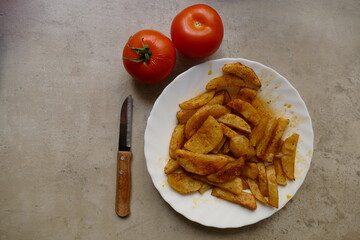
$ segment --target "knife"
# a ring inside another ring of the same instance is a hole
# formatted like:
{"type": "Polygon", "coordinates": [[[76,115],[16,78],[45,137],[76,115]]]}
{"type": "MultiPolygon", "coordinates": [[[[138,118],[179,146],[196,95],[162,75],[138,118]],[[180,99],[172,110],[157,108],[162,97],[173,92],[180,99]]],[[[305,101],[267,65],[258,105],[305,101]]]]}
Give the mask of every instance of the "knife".
{"type": "Polygon", "coordinates": [[[130,211],[130,201],[131,179],[131,172],[130,163],[132,158],[131,147],[132,121],[133,100],[130,94],[124,101],[121,109],[120,122],[119,146],[118,150],[117,159],[117,168],[116,191],[116,197],[115,210],[118,216],[125,217],[129,215],[130,211]]]}

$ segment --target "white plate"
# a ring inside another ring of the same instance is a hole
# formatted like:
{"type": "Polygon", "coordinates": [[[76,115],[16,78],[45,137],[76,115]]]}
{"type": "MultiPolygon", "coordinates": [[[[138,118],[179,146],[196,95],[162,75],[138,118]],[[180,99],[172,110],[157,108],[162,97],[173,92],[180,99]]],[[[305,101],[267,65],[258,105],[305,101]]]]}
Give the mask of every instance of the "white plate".
{"type": "Polygon", "coordinates": [[[305,104],[296,89],[290,84],[288,80],[272,69],[257,62],[239,58],[225,58],[210,61],[193,67],[178,76],[172,83],[168,85],[157,99],[149,116],[145,132],[145,142],[144,149],[148,171],[155,186],[165,201],[171,205],[173,209],[187,218],[202,225],[223,228],[235,228],[255,223],[270,216],[282,208],[295,194],[302,184],[309,169],[313,151],[313,132],[311,120],[305,104]],[[222,74],[222,65],[232,62],[239,62],[252,68],[258,75],[263,85],[259,93],[265,100],[270,101],[270,107],[276,110],[277,114],[287,116],[290,120],[290,124],[284,136],[285,138],[295,131],[300,134],[296,158],[295,181],[289,182],[286,187],[279,187],[279,208],[277,209],[265,206],[258,202],[256,210],[252,211],[235,204],[211,196],[209,191],[201,195],[197,193],[186,195],[179,194],[170,188],[163,170],[168,158],[168,149],[171,136],[176,123],[176,113],[179,109],[178,104],[195,96],[205,90],[206,83],[211,79],[222,74]]]}

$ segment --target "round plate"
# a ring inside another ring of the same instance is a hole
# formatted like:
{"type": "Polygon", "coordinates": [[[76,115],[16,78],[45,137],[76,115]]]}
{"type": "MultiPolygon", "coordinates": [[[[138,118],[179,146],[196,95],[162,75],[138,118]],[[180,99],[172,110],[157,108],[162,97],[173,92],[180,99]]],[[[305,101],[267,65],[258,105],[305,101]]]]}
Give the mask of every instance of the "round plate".
{"type": "Polygon", "coordinates": [[[313,132],[311,120],[305,104],[296,89],[282,76],[274,70],[260,63],[240,58],[225,58],[209,61],[193,67],[181,74],[168,85],[157,99],[149,116],[145,132],[145,140],[144,149],[148,171],[155,186],[165,201],[170,204],[172,208],[189,219],[202,225],[220,228],[235,228],[255,223],[270,216],[282,208],[292,198],[303,183],[310,166],[313,150],[313,132]],[[209,190],[201,195],[197,193],[182,195],[171,189],[167,182],[167,178],[163,171],[169,157],[168,153],[170,139],[174,128],[177,122],[176,113],[179,109],[178,104],[195,96],[205,91],[205,87],[208,81],[215,77],[222,75],[222,68],[225,63],[239,62],[253,69],[263,84],[258,94],[267,102],[277,115],[281,115],[290,119],[290,124],[285,133],[283,139],[295,132],[300,133],[295,163],[295,181],[289,181],[286,187],[279,186],[279,208],[267,207],[257,201],[257,209],[253,211],[221,199],[211,196],[209,190]]]}

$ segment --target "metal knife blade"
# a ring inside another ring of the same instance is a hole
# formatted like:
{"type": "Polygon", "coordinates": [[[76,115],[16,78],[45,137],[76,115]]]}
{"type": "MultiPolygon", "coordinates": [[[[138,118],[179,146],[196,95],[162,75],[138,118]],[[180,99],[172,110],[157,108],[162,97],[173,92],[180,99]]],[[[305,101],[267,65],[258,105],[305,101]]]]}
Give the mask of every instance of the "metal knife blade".
{"type": "Polygon", "coordinates": [[[125,217],[129,215],[130,211],[130,201],[131,179],[131,171],[130,165],[132,157],[131,148],[132,121],[133,102],[131,94],[125,100],[122,106],[121,111],[120,120],[120,124],[119,145],[117,157],[117,166],[116,193],[115,210],[118,216],[125,217]]]}

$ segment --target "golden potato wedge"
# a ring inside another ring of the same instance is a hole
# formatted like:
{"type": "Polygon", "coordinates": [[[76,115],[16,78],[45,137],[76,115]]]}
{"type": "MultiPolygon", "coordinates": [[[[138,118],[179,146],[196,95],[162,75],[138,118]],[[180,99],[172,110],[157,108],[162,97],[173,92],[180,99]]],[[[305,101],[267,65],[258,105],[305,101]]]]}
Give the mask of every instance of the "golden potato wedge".
{"type": "Polygon", "coordinates": [[[203,183],[203,184],[199,190],[198,190],[200,194],[202,194],[206,192],[207,191],[212,188],[212,186],[206,183],[203,183]]]}
{"type": "Polygon", "coordinates": [[[262,98],[258,96],[256,96],[253,100],[251,104],[257,111],[261,116],[262,117],[266,117],[270,119],[274,114],[270,107],[269,106],[269,102],[264,102],[262,98]]]}
{"type": "Polygon", "coordinates": [[[169,150],[169,154],[171,158],[176,159],[176,153],[175,155],[176,150],[181,148],[182,147],[185,140],[184,133],[184,125],[180,124],[176,125],[173,131],[172,136],[170,141],[169,150]]]}
{"type": "Polygon", "coordinates": [[[228,154],[230,152],[229,143],[230,142],[229,139],[227,139],[224,144],[221,152],[223,154],[228,154]]]}
{"type": "Polygon", "coordinates": [[[260,141],[263,137],[269,120],[267,117],[263,117],[262,119],[261,117],[259,124],[256,126],[255,126],[250,135],[250,142],[252,146],[256,147],[259,143],[260,141]]]}
{"type": "Polygon", "coordinates": [[[260,192],[261,192],[263,196],[267,197],[268,195],[268,187],[266,171],[265,164],[262,162],[258,162],[257,165],[259,173],[258,177],[258,181],[260,192]]]}
{"type": "Polygon", "coordinates": [[[232,99],[227,105],[239,113],[249,122],[254,126],[258,125],[258,124],[260,121],[261,117],[260,115],[254,107],[249,103],[240,99],[232,99]]]}
{"type": "Polygon", "coordinates": [[[238,62],[236,63],[225,64],[222,69],[224,71],[222,72],[233,74],[239,77],[244,80],[244,81],[253,85],[257,87],[261,87],[261,83],[258,77],[255,72],[251,68],[244,65],[238,62]]]}
{"type": "Polygon", "coordinates": [[[231,138],[241,135],[239,134],[235,131],[230,128],[229,127],[222,123],[220,123],[220,125],[222,129],[224,135],[229,138],[231,138]]]}
{"type": "Polygon", "coordinates": [[[180,166],[177,160],[170,158],[167,163],[164,169],[165,174],[169,174],[179,169],[180,167],[180,166]]]}
{"type": "Polygon", "coordinates": [[[278,184],[278,185],[285,186],[287,185],[286,175],[285,174],[281,163],[281,159],[276,157],[273,160],[273,162],[275,169],[276,176],[276,180],[278,184]]]}
{"type": "Polygon", "coordinates": [[[260,141],[256,148],[256,156],[263,160],[263,156],[270,141],[273,135],[273,132],[275,128],[277,123],[277,119],[274,117],[269,120],[265,130],[263,138],[260,141]]]}
{"type": "Polygon", "coordinates": [[[217,146],[223,138],[223,133],[219,123],[218,122],[215,118],[210,115],[207,119],[197,131],[189,140],[185,142],[184,147],[186,149],[193,152],[200,153],[207,153],[209,152],[217,146]]]}
{"type": "Polygon", "coordinates": [[[212,182],[219,183],[223,183],[231,180],[234,179],[241,174],[242,168],[244,167],[245,163],[245,157],[241,157],[236,160],[228,163],[222,168],[218,171],[214,173],[207,176],[207,179],[212,182]]]}
{"type": "Polygon", "coordinates": [[[199,108],[207,103],[213,98],[215,94],[215,90],[211,90],[213,91],[208,91],[204,93],[202,93],[193,98],[183,102],[179,104],[180,108],[186,110],[199,108]]]}
{"type": "Polygon", "coordinates": [[[176,116],[179,124],[186,124],[186,121],[187,123],[188,119],[190,119],[192,115],[194,115],[197,110],[198,109],[193,109],[187,110],[181,109],[177,112],[176,116]]]}
{"type": "Polygon", "coordinates": [[[295,133],[294,133],[283,142],[281,149],[281,161],[283,169],[288,179],[293,180],[295,180],[295,173],[294,175],[295,167],[295,159],[298,141],[299,139],[299,134],[295,133]]]}
{"type": "Polygon", "coordinates": [[[214,118],[218,118],[223,115],[230,112],[228,108],[224,106],[219,104],[214,104],[216,105],[206,105],[197,110],[195,114],[190,117],[185,126],[185,136],[188,140],[193,135],[194,135],[203,123],[210,115],[214,117],[214,118]]]}
{"type": "Polygon", "coordinates": [[[187,194],[195,192],[199,190],[203,184],[202,182],[194,179],[185,173],[172,173],[167,175],[168,177],[168,182],[170,187],[176,191],[182,194],[187,194]]]}
{"type": "Polygon", "coordinates": [[[224,135],[222,139],[217,146],[213,149],[212,148],[211,152],[217,154],[215,153],[220,153],[220,152],[224,145],[227,139],[224,135]]]}
{"type": "Polygon", "coordinates": [[[280,141],[289,123],[289,119],[286,119],[282,117],[281,117],[277,119],[277,123],[275,129],[274,128],[274,133],[266,150],[263,157],[263,160],[271,163],[276,153],[278,152],[279,146],[280,141]]]}
{"type": "Polygon", "coordinates": [[[269,205],[274,207],[277,208],[278,208],[278,200],[279,202],[278,195],[278,185],[276,179],[275,166],[272,164],[266,166],[266,170],[268,185],[268,190],[269,196],[268,201],[269,205]]]}
{"type": "Polygon", "coordinates": [[[228,163],[236,160],[232,157],[227,155],[219,154],[205,154],[195,153],[181,149],[176,150],[176,158],[179,163],[186,171],[200,175],[207,175],[218,171],[228,163]]]}
{"type": "Polygon", "coordinates": [[[235,194],[240,194],[242,191],[243,190],[248,188],[248,184],[242,179],[243,178],[237,177],[227,182],[221,183],[217,183],[209,181],[205,176],[194,175],[193,178],[209,185],[218,187],[235,194]]]}
{"type": "Polygon", "coordinates": [[[227,113],[216,119],[220,122],[225,124],[226,125],[239,130],[245,133],[249,133],[251,132],[251,128],[249,124],[243,119],[241,117],[231,113],[227,113]]]}
{"type": "Polygon", "coordinates": [[[253,194],[245,192],[241,192],[241,193],[236,195],[230,192],[223,190],[220,188],[213,188],[211,195],[228,201],[238,204],[251,210],[255,210],[257,207],[256,200],[253,194]]]}
{"type": "Polygon", "coordinates": [[[237,95],[237,99],[238,98],[249,103],[253,103],[252,102],[255,98],[257,94],[257,90],[249,87],[244,87],[240,89],[237,95]]]}
{"type": "Polygon", "coordinates": [[[231,153],[236,157],[244,156],[244,155],[248,158],[253,158],[251,157],[255,156],[255,149],[250,145],[250,141],[249,140],[246,136],[242,135],[238,135],[230,139],[230,143],[229,145],[231,153]]]}
{"type": "Polygon", "coordinates": [[[220,92],[217,92],[213,98],[207,103],[205,104],[208,105],[213,105],[218,104],[223,105],[224,103],[225,97],[224,93],[220,92]]]}
{"type": "Polygon", "coordinates": [[[256,199],[261,202],[265,204],[267,204],[267,200],[265,198],[262,194],[256,181],[250,178],[246,178],[248,179],[246,180],[249,185],[250,189],[250,190],[256,199]]]}
{"type": "Polygon", "coordinates": [[[246,178],[256,179],[258,177],[259,173],[259,171],[256,163],[254,163],[246,162],[244,168],[242,169],[242,173],[241,175],[246,178]]]}
{"type": "Polygon", "coordinates": [[[224,74],[220,76],[215,78],[214,78],[207,83],[206,88],[207,91],[215,90],[220,88],[227,87],[241,87],[245,85],[245,82],[240,78],[234,75],[230,74],[224,74]]]}

